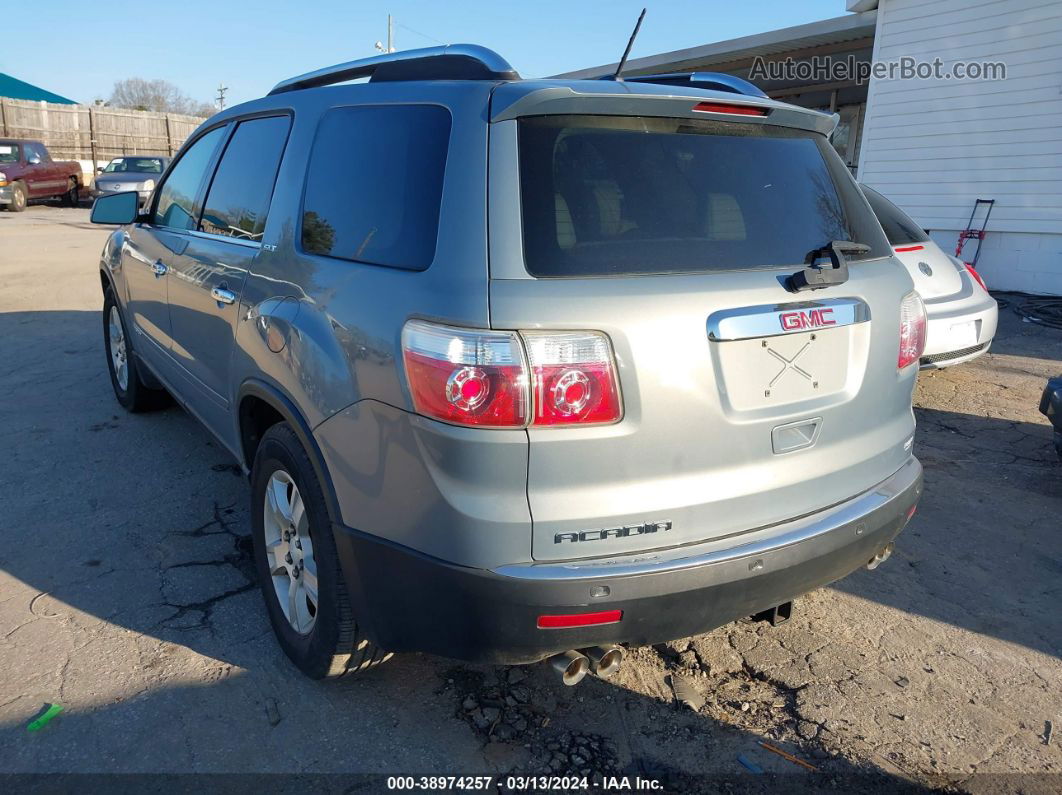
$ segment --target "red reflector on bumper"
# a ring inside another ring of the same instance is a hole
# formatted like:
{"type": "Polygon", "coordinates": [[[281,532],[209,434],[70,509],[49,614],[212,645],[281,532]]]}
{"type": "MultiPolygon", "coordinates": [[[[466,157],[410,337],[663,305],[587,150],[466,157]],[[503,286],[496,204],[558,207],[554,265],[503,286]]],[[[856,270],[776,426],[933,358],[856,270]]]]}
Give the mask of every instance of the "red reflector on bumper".
{"type": "Polygon", "coordinates": [[[907,512],[906,517],[908,521],[915,515],[917,508],[917,504],[911,506],[907,512]]]}
{"type": "Polygon", "coordinates": [[[537,628],[558,628],[575,627],[604,624],[620,622],[622,615],[622,610],[613,610],[592,613],[564,615],[543,615],[538,617],[537,628]]]}
{"type": "Polygon", "coordinates": [[[895,247],[895,252],[907,252],[923,250],[925,246],[919,245],[913,245],[911,246],[895,247]]]}

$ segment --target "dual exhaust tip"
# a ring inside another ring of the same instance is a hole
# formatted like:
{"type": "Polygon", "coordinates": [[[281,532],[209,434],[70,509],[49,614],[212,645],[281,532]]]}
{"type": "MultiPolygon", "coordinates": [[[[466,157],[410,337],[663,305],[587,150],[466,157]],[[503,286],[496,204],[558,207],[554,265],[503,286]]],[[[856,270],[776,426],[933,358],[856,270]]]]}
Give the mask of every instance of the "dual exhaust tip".
{"type": "Polygon", "coordinates": [[[888,559],[891,555],[894,549],[894,543],[889,541],[874,557],[870,559],[866,565],[867,570],[874,570],[888,559]]]}
{"type": "Polygon", "coordinates": [[[560,676],[564,685],[573,686],[579,683],[591,672],[600,678],[607,679],[618,671],[622,663],[624,655],[622,648],[615,646],[600,646],[579,650],[570,650],[549,658],[550,665],[560,676]]]}

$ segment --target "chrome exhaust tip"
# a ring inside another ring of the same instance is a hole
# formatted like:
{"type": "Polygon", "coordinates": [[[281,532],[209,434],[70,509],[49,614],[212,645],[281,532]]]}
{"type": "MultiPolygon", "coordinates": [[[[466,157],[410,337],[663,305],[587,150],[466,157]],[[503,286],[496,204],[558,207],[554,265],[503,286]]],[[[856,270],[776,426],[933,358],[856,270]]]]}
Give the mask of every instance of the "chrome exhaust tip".
{"type": "Polygon", "coordinates": [[[888,559],[892,554],[894,547],[894,542],[889,542],[882,550],[869,560],[865,567],[869,570],[874,570],[888,559]]]}
{"type": "Polygon", "coordinates": [[[575,650],[570,650],[549,658],[550,665],[561,677],[563,684],[567,686],[573,686],[582,681],[590,670],[590,661],[586,656],[575,650]]]}
{"type": "Polygon", "coordinates": [[[591,671],[600,678],[607,679],[618,671],[624,658],[624,652],[622,648],[615,646],[603,647],[599,646],[581,650],[584,655],[588,658],[591,671]]]}

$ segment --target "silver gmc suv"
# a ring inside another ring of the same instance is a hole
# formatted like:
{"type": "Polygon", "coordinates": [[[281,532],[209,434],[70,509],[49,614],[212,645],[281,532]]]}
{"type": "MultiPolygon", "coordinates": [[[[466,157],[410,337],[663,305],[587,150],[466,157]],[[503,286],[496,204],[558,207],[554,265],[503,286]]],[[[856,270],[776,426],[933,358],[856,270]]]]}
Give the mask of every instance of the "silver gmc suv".
{"type": "Polygon", "coordinates": [[[827,140],[837,118],[770,100],[746,81],[709,73],[598,80],[522,80],[496,52],[457,44],[351,62],[286,80],[261,99],[227,109],[205,122],[182,147],[142,212],[135,192],[97,198],[92,221],[119,224],[102,252],[103,332],[114,392],[128,411],[144,411],[167,391],[234,454],[250,476],[255,560],[271,623],[285,652],[307,676],[326,677],[371,667],[393,652],[423,651],[471,661],[526,663],[551,657],[567,682],[615,670],[625,644],[650,644],[700,633],[772,607],[886,558],[922,492],[911,401],[925,335],[925,310],[864,197],[827,140]]]}

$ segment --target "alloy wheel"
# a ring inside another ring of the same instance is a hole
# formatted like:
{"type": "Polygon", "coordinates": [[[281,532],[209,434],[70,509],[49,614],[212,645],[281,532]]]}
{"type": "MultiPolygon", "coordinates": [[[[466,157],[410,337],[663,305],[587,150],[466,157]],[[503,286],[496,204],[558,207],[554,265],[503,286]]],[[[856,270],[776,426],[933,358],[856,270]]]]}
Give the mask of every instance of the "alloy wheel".
{"type": "Polygon", "coordinates": [[[112,305],[108,319],[108,327],[110,354],[113,371],[118,384],[124,393],[128,388],[129,373],[128,369],[126,341],[117,306],[112,305]]]}
{"type": "Polygon", "coordinates": [[[306,635],[312,630],[316,620],[318,607],[318,586],[317,569],[305,506],[298,488],[291,476],[283,470],[277,470],[271,475],[266,488],[264,500],[264,542],[267,565],[281,609],[292,628],[300,634],[306,635]]]}

